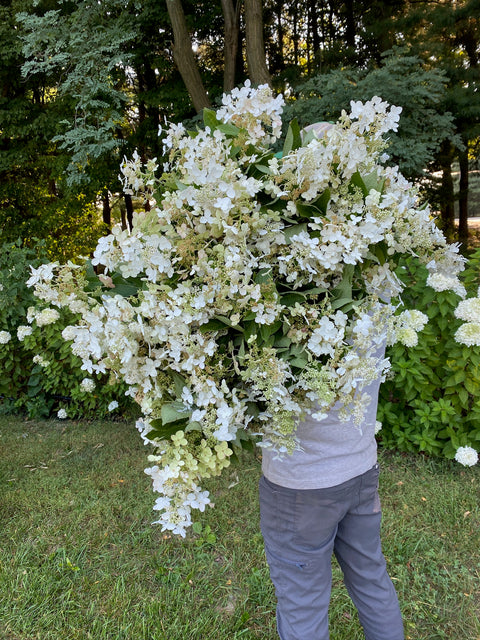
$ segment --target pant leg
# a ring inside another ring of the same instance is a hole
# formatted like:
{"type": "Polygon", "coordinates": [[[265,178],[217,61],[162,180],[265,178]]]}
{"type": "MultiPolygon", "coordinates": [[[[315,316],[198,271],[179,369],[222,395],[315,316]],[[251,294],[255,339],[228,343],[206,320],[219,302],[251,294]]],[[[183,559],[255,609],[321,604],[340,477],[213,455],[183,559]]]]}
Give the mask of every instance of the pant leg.
{"type": "Polygon", "coordinates": [[[277,598],[277,629],[281,640],[328,640],[328,610],[330,599],[332,574],[331,561],[338,524],[348,510],[352,481],[331,489],[301,490],[288,489],[274,484],[262,477],[260,481],[260,508],[262,533],[264,538],[266,555],[277,598]]]}
{"type": "Polygon", "coordinates": [[[334,547],[334,551],[343,572],[346,586],[359,614],[359,618],[365,633],[366,640],[404,640],[403,625],[397,596],[392,582],[387,572],[385,559],[381,550],[380,531],[381,518],[380,501],[378,495],[378,468],[362,475],[357,504],[352,507],[339,524],[334,547]]]}

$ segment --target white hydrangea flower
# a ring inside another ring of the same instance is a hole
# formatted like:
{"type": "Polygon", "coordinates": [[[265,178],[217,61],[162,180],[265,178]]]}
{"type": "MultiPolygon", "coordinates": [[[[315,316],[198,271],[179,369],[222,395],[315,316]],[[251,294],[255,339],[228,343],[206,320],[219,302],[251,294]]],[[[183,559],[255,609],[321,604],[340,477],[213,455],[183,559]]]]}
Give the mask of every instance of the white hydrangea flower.
{"type": "Polygon", "coordinates": [[[466,291],[464,285],[459,280],[457,276],[447,275],[441,272],[435,272],[428,275],[426,284],[438,292],[451,290],[461,297],[466,296],[466,291]]]}
{"type": "Polygon", "coordinates": [[[26,317],[28,323],[31,324],[34,320],[36,315],[36,311],[35,307],[31,306],[29,308],[28,306],[26,317]]]}
{"type": "Polygon", "coordinates": [[[30,326],[26,326],[22,325],[18,327],[17,328],[17,336],[19,340],[19,341],[23,341],[25,337],[32,334],[33,330],[34,329],[30,326]]]}
{"type": "Polygon", "coordinates": [[[470,446],[464,446],[458,448],[455,455],[455,460],[461,464],[465,466],[473,466],[477,464],[478,460],[478,452],[470,446]]]}
{"type": "Polygon", "coordinates": [[[33,357],[33,360],[34,364],[37,364],[43,368],[50,366],[50,362],[42,356],[38,354],[33,357]]]}
{"type": "Polygon", "coordinates": [[[345,329],[348,317],[339,311],[330,319],[325,316],[321,318],[317,326],[313,331],[307,345],[310,351],[317,356],[324,354],[335,356],[335,348],[343,343],[345,335],[345,329]]]}
{"type": "Polygon", "coordinates": [[[62,409],[59,409],[57,413],[57,417],[62,420],[67,418],[68,416],[68,415],[65,409],[61,408],[62,409]]]}
{"type": "Polygon", "coordinates": [[[402,314],[402,321],[406,321],[404,319],[408,318],[408,323],[416,332],[421,331],[425,327],[428,322],[428,316],[422,312],[415,309],[403,311],[402,314]]]}
{"type": "Polygon", "coordinates": [[[454,337],[457,342],[469,346],[480,346],[480,322],[466,322],[458,328],[456,332],[454,337]]]}
{"type": "Polygon", "coordinates": [[[393,344],[398,341],[408,347],[415,347],[418,343],[418,332],[422,330],[428,322],[428,316],[418,310],[405,310],[397,316],[391,318],[387,339],[388,344],[393,344]]]}
{"type": "Polygon", "coordinates": [[[62,336],[65,341],[69,341],[74,340],[75,337],[77,332],[77,328],[75,326],[69,325],[64,328],[62,332],[62,336]]]}
{"type": "Polygon", "coordinates": [[[402,107],[390,106],[387,102],[383,101],[378,96],[374,96],[371,100],[365,103],[358,101],[350,101],[351,113],[351,118],[358,119],[358,130],[363,133],[372,128],[378,121],[378,114],[384,114],[385,116],[382,120],[382,125],[373,132],[374,138],[379,138],[385,133],[391,130],[397,131],[402,107]]]}
{"type": "Polygon", "coordinates": [[[0,332],[0,344],[6,344],[10,341],[12,336],[11,335],[8,331],[3,331],[5,330],[1,331],[0,332]]]}
{"type": "Polygon", "coordinates": [[[30,266],[31,273],[31,277],[25,282],[28,287],[34,287],[36,284],[46,282],[51,282],[54,276],[54,270],[59,266],[59,262],[54,262],[50,263],[41,265],[37,268],[30,266]]]}
{"type": "Polygon", "coordinates": [[[80,389],[84,392],[90,393],[94,390],[96,386],[94,381],[90,378],[85,378],[81,381],[80,385],[80,389]]]}
{"type": "Polygon", "coordinates": [[[55,323],[60,317],[60,313],[56,309],[46,308],[39,312],[35,314],[35,320],[38,327],[44,326],[55,323]]]}
{"type": "Polygon", "coordinates": [[[283,109],[284,100],[281,94],[274,97],[272,91],[268,85],[261,85],[256,89],[252,88],[248,79],[242,87],[233,89],[230,93],[223,96],[222,106],[217,112],[217,118],[226,123],[230,122],[247,130],[250,136],[249,143],[254,145],[259,144],[273,144],[281,133],[281,113],[283,109]],[[272,133],[269,137],[265,129],[271,129],[272,133]]]}
{"type": "Polygon", "coordinates": [[[469,298],[465,300],[460,301],[455,310],[455,317],[456,317],[467,322],[480,323],[480,298],[476,297],[477,298],[469,298]]]}
{"type": "MultiPolygon", "coordinates": [[[[149,212],[136,213],[132,229],[113,228],[111,234],[99,240],[91,263],[103,267],[95,294],[85,286],[84,266],[50,264],[32,272],[30,284],[43,304],[67,308],[81,317],[62,332],[87,375],[110,371],[127,386],[127,394],[137,401],[144,417],[136,423],[144,442],[156,446],[148,473],[159,496],[155,505],[162,528],[183,536],[191,522],[193,509],[203,510],[210,499],[201,486],[203,479],[219,474],[229,464],[230,444],[242,429],[264,436],[263,445],[288,454],[297,447],[296,425],[305,412],[323,417],[335,403],[342,407],[340,415],[360,428],[370,399],[365,386],[388,371],[389,361],[377,355],[388,323],[390,336],[413,346],[427,318],[415,310],[399,314],[391,299],[401,295],[403,285],[395,274],[397,255],[415,255],[429,268],[431,286],[464,294],[458,275],[464,266],[457,247],[448,245],[427,208],[420,207],[417,190],[393,167],[382,167],[385,145],[381,134],[397,127],[400,110],[375,97],[365,104],[354,102],[336,124],[325,126],[318,136],[306,135],[302,146],[279,159],[269,147],[280,134],[283,99],[266,86],[254,88],[249,83],[225,96],[216,120],[235,127],[207,127],[190,135],[183,125],[169,125],[163,139],[166,161],[160,190],[156,188],[156,160],[143,164],[137,152],[121,166],[125,191],[160,195],[149,212]],[[166,412],[189,421],[171,438],[154,439],[151,423],[166,412]],[[140,287],[135,295],[124,297],[115,277],[121,276],[140,287]],[[255,402],[262,412],[254,417],[250,409],[255,402]]],[[[458,331],[473,344],[474,302],[457,311],[467,323],[458,331]]],[[[26,320],[40,324],[54,323],[55,310],[29,311],[26,320]]]]}
{"type": "Polygon", "coordinates": [[[197,486],[196,491],[193,491],[187,495],[185,500],[185,504],[189,506],[193,509],[197,509],[201,512],[203,512],[206,506],[211,503],[209,496],[209,492],[200,490],[197,486]]]}
{"type": "Polygon", "coordinates": [[[117,401],[113,400],[115,401],[110,402],[108,406],[108,411],[111,412],[118,408],[119,405],[117,401]]]}

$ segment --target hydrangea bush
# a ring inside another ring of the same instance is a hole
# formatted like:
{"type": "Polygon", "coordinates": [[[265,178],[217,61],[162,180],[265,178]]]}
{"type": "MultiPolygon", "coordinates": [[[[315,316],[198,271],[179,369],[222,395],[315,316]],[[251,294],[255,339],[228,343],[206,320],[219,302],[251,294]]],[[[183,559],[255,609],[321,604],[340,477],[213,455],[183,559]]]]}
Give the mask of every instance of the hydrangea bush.
{"type": "Polygon", "coordinates": [[[466,270],[461,274],[462,282],[452,290],[451,283],[443,278],[430,276],[426,268],[413,256],[403,260],[397,272],[405,286],[402,298],[406,305],[424,310],[430,321],[416,338],[392,345],[387,352],[392,364],[390,373],[380,390],[379,418],[383,423],[381,439],[385,446],[410,451],[421,451],[454,459],[468,466],[477,463],[480,438],[480,300],[479,294],[480,274],[480,250],[469,257],[466,270]],[[426,285],[433,280],[436,290],[426,285]]]}
{"type": "Polygon", "coordinates": [[[201,482],[228,466],[234,447],[251,438],[285,456],[296,448],[296,423],[309,413],[321,422],[334,403],[341,407],[341,415],[360,425],[369,399],[364,386],[387,371],[390,364],[381,351],[386,338],[413,342],[427,320],[423,313],[399,308],[403,285],[394,272],[401,256],[415,253],[431,274],[446,279],[455,290],[464,262],[456,246],[448,245],[410,184],[395,167],[386,166],[384,134],[397,127],[400,111],[376,97],[367,103],[354,102],[335,125],[303,133],[292,122],[281,155],[272,149],[280,133],[283,100],[264,85],[255,90],[248,84],[226,96],[218,112],[204,111],[205,129],[190,132],[182,125],[171,125],[164,134],[165,162],[162,173],[153,160],[143,167],[137,157],[123,163],[124,187],[151,200],[151,211],[136,214],[132,230],[117,229],[99,241],[92,263],[84,268],[54,264],[35,269],[29,282],[38,297],[52,307],[69,309],[82,317],[62,332],[89,375],[111,371],[128,385],[127,393],[137,401],[144,417],[136,423],[143,439],[157,447],[147,471],[160,495],[155,504],[162,527],[184,536],[194,509],[204,510],[210,499],[201,482]]]}
{"type": "Polygon", "coordinates": [[[125,388],[121,380],[113,379],[114,385],[108,384],[110,376],[106,374],[94,380],[86,376],[81,369],[81,360],[73,354],[69,344],[61,336],[62,329],[78,319],[68,308],[51,307],[39,302],[25,283],[30,273],[30,266],[41,269],[50,269],[42,265],[45,261],[41,245],[34,249],[25,248],[19,243],[4,243],[0,249],[0,365],[2,373],[0,380],[0,413],[25,412],[30,418],[44,418],[57,415],[62,418],[99,417],[118,415],[115,409],[128,410],[133,415],[133,402],[124,396],[125,388]]]}
{"type": "MultiPolygon", "coordinates": [[[[61,419],[117,417],[121,411],[134,416],[131,398],[125,397],[126,385],[112,373],[95,376],[86,375],[81,367],[82,363],[81,359],[71,351],[71,342],[61,336],[65,327],[80,319],[67,308],[44,307],[36,305],[28,308],[24,325],[17,326],[16,337],[28,354],[25,363],[27,368],[30,361],[30,371],[27,394],[29,400],[25,407],[31,417],[37,411],[37,417],[56,416],[61,419]]],[[[17,406],[21,407],[21,402],[17,402],[17,406]]]]}

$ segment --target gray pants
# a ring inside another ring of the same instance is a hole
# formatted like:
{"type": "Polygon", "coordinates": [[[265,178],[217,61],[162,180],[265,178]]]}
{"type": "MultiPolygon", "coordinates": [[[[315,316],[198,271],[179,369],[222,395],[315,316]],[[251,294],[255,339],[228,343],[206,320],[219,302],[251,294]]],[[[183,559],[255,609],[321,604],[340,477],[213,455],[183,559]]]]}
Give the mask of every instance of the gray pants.
{"type": "Polygon", "coordinates": [[[343,572],[345,584],[356,607],[367,640],[404,640],[402,620],[395,589],[387,573],[385,560],[381,550],[380,535],[381,512],[378,491],[378,464],[373,469],[340,485],[328,489],[298,490],[282,487],[272,483],[262,476],[260,483],[260,502],[261,526],[270,573],[277,595],[277,629],[281,640],[329,640],[328,615],[332,576],[331,559],[334,552],[343,572]]]}

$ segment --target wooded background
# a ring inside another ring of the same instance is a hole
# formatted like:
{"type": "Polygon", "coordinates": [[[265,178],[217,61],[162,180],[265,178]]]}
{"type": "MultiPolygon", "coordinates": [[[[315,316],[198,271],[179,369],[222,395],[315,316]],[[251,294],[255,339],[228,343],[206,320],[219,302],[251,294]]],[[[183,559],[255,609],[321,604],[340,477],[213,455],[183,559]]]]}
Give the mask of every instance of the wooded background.
{"type": "Polygon", "coordinates": [[[50,256],[62,260],[90,252],[98,237],[106,233],[117,215],[125,226],[133,213],[132,197],[122,192],[118,177],[120,161],[137,149],[142,158],[161,157],[162,149],[157,129],[167,121],[187,120],[194,126],[203,107],[216,105],[222,93],[250,78],[253,84],[267,83],[287,97],[285,122],[296,116],[302,126],[321,119],[334,120],[352,99],[366,100],[375,95],[404,108],[398,134],[392,135],[390,153],[407,177],[422,184],[425,194],[441,216],[442,225],[448,236],[466,243],[468,216],[480,212],[469,208],[469,178],[478,167],[480,143],[479,0],[346,1],[284,0],[84,0],[0,0],[0,243],[20,238],[29,246],[44,238],[50,256]],[[457,230],[454,223],[456,201],[460,222],[457,230]],[[454,187],[453,172],[459,173],[459,184],[454,187]]]}

